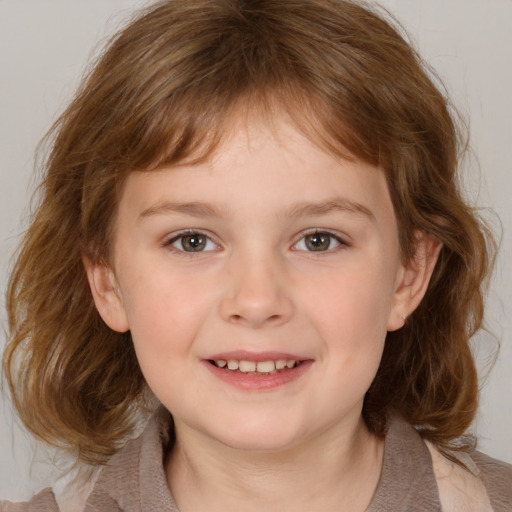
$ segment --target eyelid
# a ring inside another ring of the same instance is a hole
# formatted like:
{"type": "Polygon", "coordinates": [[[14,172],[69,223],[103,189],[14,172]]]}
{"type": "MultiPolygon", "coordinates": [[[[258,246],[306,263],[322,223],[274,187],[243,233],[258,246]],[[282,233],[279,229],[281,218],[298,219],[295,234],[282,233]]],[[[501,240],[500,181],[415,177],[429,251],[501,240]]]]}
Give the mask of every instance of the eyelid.
{"type": "Polygon", "coordinates": [[[345,236],[336,231],[330,229],[324,228],[313,228],[301,232],[297,237],[295,241],[292,245],[292,250],[294,250],[311,253],[312,254],[318,255],[335,252],[337,250],[341,249],[350,245],[347,239],[348,237],[345,236]],[[295,249],[299,242],[303,240],[307,236],[316,234],[325,234],[330,236],[338,242],[340,245],[332,249],[328,249],[324,251],[307,251],[300,249],[295,249]]]}
{"type": "Polygon", "coordinates": [[[172,245],[182,237],[194,235],[200,235],[205,237],[208,239],[220,250],[221,246],[214,235],[208,231],[201,229],[188,228],[178,231],[174,232],[165,237],[162,243],[162,246],[172,250],[173,248],[176,252],[187,255],[196,255],[207,252],[213,252],[213,250],[199,251],[196,252],[192,251],[185,251],[177,248],[172,245]]]}

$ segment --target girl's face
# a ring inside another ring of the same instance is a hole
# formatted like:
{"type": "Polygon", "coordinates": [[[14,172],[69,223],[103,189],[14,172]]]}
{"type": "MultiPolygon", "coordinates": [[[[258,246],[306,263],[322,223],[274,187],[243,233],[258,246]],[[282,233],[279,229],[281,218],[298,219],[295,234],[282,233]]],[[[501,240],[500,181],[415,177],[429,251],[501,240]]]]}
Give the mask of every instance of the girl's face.
{"type": "Polygon", "coordinates": [[[154,393],[173,415],[178,428],[236,448],[268,451],[283,450],[328,433],[342,432],[348,422],[359,422],[364,396],[378,369],[387,331],[401,327],[407,314],[413,271],[402,265],[399,255],[397,224],[383,172],[360,161],[339,160],[319,148],[282,120],[271,129],[263,122],[254,121],[234,132],[208,163],[129,175],[120,202],[115,233],[113,271],[88,269],[99,312],[114,330],[130,330],[143,374],[154,393]]]}

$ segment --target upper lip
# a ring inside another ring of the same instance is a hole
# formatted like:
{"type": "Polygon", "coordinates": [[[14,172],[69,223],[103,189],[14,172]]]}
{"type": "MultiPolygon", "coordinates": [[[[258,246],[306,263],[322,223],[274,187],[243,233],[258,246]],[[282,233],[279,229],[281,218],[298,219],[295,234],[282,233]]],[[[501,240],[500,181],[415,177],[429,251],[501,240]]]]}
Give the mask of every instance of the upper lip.
{"type": "Polygon", "coordinates": [[[259,362],[263,361],[288,360],[302,361],[310,358],[303,357],[295,354],[274,351],[250,352],[243,350],[237,350],[235,351],[223,352],[207,357],[206,359],[215,361],[220,360],[234,360],[241,361],[239,360],[259,362]]]}

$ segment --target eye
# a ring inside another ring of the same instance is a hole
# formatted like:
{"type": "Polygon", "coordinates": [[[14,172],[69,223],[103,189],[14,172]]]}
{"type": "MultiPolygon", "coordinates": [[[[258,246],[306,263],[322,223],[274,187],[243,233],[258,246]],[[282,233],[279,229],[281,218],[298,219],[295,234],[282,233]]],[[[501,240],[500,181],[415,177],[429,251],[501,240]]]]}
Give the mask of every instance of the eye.
{"type": "Polygon", "coordinates": [[[297,250],[313,252],[323,252],[335,249],[343,245],[343,241],[331,233],[325,232],[315,232],[306,235],[295,244],[293,248],[297,250]]]}
{"type": "Polygon", "coordinates": [[[198,232],[188,232],[186,233],[182,233],[169,240],[165,245],[171,246],[180,251],[189,252],[203,252],[216,250],[218,247],[209,237],[202,233],[198,232]]]}

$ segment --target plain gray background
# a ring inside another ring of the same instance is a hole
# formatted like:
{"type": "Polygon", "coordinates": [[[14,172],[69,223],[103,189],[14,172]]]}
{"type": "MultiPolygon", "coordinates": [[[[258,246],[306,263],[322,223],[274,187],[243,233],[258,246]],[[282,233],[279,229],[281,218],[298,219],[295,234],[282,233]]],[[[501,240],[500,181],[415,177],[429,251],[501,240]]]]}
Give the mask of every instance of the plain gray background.
{"type": "MultiPolygon", "coordinates": [[[[501,219],[503,235],[498,263],[489,295],[487,320],[493,335],[481,333],[474,341],[482,376],[487,375],[497,338],[501,343],[501,352],[492,373],[484,381],[481,408],[473,430],[479,435],[479,448],[493,456],[512,463],[512,267],[512,94],[512,0],[385,0],[380,3],[390,9],[402,22],[426,59],[443,78],[457,106],[471,120],[471,142],[477,157],[468,161],[464,182],[470,202],[483,208],[492,208],[501,219]]],[[[148,4],[146,0],[0,0],[0,287],[2,291],[0,320],[5,326],[4,293],[12,254],[26,217],[28,201],[34,185],[32,175],[36,145],[72,95],[93,49],[127,19],[134,8],[148,4]]],[[[26,436],[13,417],[8,397],[0,400],[0,498],[25,499],[38,489],[51,483],[59,471],[48,464],[52,454],[26,436]]],[[[4,335],[0,330],[0,349],[4,343],[4,335]]]]}

